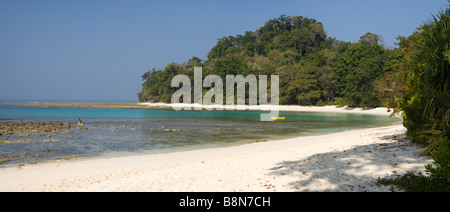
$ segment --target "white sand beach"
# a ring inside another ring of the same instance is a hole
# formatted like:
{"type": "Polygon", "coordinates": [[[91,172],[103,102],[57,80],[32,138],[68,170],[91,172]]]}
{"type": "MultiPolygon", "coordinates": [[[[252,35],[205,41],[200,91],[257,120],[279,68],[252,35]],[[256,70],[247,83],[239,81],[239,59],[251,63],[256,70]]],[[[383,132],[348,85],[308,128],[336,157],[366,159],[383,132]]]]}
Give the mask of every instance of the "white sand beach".
{"type": "MultiPolygon", "coordinates": [[[[390,186],[376,186],[376,180],[380,177],[396,177],[409,171],[424,172],[424,166],[431,163],[431,159],[417,155],[421,150],[416,148],[405,136],[406,129],[399,123],[398,125],[348,131],[324,135],[301,137],[229,147],[144,155],[64,161],[57,161],[19,167],[0,168],[0,191],[370,191],[390,191],[390,186]]],[[[368,110],[332,106],[318,107],[280,106],[280,110],[361,113],[383,115],[389,115],[385,107],[368,110]]],[[[162,104],[147,104],[149,107],[162,104]]]]}
{"type": "MultiPolygon", "coordinates": [[[[360,108],[347,107],[331,106],[309,106],[287,105],[280,105],[275,108],[281,111],[293,111],[316,112],[322,112],[345,113],[356,113],[376,115],[386,115],[386,116],[390,114],[385,107],[381,107],[368,109],[360,108]]],[[[151,107],[159,108],[157,107],[189,107],[194,111],[194,107],[209,108],[211,109],[214,108],[214,105],[185,104],[183,103],[174,104],[166,103],[136,103],[140,106],[151,107]]],[[[268,110],[275,109],[270,106],[252,106],[244,105],[245,110],[259,110],[263,108],[268,110]]],[[[229,108],[232,110],[236,108],[236,106],[221,105],[224,111],[229,108]]]]}

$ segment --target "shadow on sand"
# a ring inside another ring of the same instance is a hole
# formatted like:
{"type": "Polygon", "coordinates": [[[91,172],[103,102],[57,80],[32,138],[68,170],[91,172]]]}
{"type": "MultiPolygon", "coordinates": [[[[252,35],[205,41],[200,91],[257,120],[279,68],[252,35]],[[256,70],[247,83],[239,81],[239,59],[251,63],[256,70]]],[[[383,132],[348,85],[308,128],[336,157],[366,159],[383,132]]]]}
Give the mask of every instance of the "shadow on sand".
{"type": "Polygon", "coordinates": [[[358,192],[371,191],[390,191],[391,187],[375,185],[379,177],[393,178],[402,175],[408,171],[423,171],[424,164],[428,164],[428,158],[417,156],[420,150],[406,138],[405,133],[399,133],[394,135],[378,137],[376,143],[368,145],[356,146],[348,150],[331,152],[319,154],[315,154],[303,159],[294,161],[285,161],[278,163],[275,167],[271,168],[271,175],[279,177],[286,176],[291,176],[298,180],[292,182],[287,185],[292,189],[299,191],[354,191],[358,192]]]}

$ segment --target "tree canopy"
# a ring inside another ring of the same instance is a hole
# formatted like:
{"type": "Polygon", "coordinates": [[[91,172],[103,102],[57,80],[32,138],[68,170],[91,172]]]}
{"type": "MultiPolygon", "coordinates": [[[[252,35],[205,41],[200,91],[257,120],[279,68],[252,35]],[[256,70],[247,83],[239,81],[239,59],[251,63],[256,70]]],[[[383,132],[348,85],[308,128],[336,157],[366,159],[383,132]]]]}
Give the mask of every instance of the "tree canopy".
{"type": "Polygon", "coordinates": [[[210,51],[207,60],[203,61],[195,57],[190,59],[187,63],[179,64],[171,63],[163,70],[151,70],[143,75],[142,91],[138,95],[140,102],[169,102],[173,91],[170,85],[170,79],[177,74],[185,74],[192,78],[194,66],[202,66],[204,75],[216,74],[224,80],[226,75],[280,75],[280,104],[311,105],[317,105],[333,104],[366,107],[375,107],[385,102],[375,95],[374,82],[392,68],[393,64],[398,58],[392,55],[398,52],[384,48],[384,42],[382,37],[373,33],[362,35],[360,41],[353,43],[339,41],[335,38],[328,37],[322,24],[316,20],[300,16],[293,16],[281,15],[280,17],[270,20],[263,26],[254,31],[248,31],[241,35],[221,37],[210,51]]]}

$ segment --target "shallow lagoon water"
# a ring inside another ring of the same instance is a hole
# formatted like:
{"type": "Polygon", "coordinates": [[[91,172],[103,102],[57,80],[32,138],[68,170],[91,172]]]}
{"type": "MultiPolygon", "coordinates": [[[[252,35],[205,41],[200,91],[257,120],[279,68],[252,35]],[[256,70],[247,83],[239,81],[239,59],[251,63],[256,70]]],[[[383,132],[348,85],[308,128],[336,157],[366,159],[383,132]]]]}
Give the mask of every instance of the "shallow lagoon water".
{"type": "Polygon", "coordinates": [[[0,166],[6,166],[73,157],[98,157],[108,155],[131,154],[143,154],[186,150],[193,149],[219,147],[244,144],[248,142],[277,140],[285,138],[323,134],[355,129],[384,126],[399,123],[401,119],[381,116],[357,114],[335,113],[297,112],[280,111],[279,115],[287,119],[268,122],[260,122],[260,114],[267,112],[259,111],[176,111],[170,109],[127,109],[93,108],[71,108],[37,107],[6,105],[0,105],[0,123],[15,122],[57,122],[70,123],[75,126],[78,118],[82,119],[86,129],[73,128],[65,133],[40,133],[5,135],[0,136],[1,139],[14,141],[22,138],[31,139],[33,142],[17,143],[0,143],[0,158],[10,155],[19,156],[12,160],[0,163],[0,166]],[[57,140],[52,142],[40,142],[45,138],[57,140]]]}

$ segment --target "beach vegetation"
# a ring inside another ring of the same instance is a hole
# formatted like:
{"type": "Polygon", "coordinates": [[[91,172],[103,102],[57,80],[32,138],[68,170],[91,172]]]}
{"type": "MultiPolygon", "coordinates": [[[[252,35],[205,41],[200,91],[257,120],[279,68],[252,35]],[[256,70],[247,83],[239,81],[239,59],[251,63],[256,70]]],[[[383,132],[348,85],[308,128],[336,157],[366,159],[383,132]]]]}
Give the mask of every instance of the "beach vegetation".
{"type": "Polygon", "coordinates": [[[404,126],[408,129],[407,135],[412,138],[413,142],[429,146],[428,152],[437,147],[437,140],[450,137],[450,61],[448,58],[448,52],[450,52],[450,10],[445,11],[434,16],[419,28],[418,32],[412,35],[414,40],[411,43],[409,57],[406,65],[409,71],[406,86],[407,91],[404,96],[396,99],[397,104],[403,112],[402,114],[404,126]]]}
{"type": "Polygon", "coordinates": [[[414,173],[408,173],[394,180],[378,180],[383,184],[390,183],[403,188],[409,191],[450,191],[450,70],[450,60],[448,56],[450,52],[450,7],[444,11],[440,11],[437,15],[434,15],[421,26],[417,31],[407,38],[400,37],[401,44],[406,46],[403,61],[398,67],[394,69],[398,79],[405,80],[405,90],[401,88],[403,95],[394,100],[402,112],[403,123],[407,130],[407,136],[411,138],[413,142],[425,146],[424,155],[431,155],[434,163],[425,166],[426,174],[415,175],[414,173]]]}

